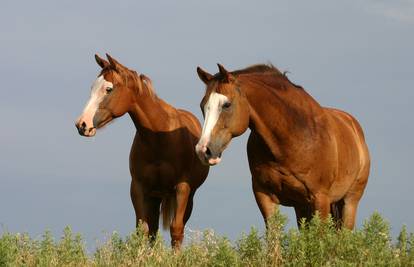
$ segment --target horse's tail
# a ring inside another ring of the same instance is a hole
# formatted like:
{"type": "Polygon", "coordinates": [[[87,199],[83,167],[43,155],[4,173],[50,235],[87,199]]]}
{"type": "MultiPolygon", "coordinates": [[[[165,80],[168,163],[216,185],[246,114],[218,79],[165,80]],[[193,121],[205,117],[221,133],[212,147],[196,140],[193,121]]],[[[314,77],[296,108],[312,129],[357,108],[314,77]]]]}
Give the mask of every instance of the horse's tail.
{"type": "Polygon", "coordinates": [[[163,228],[164,230],[169,229],[176,207],[176,198],[175,194],[170,194],[164,197],[163,198],[161,204],[161,210],[163,222],[163,228]]]}

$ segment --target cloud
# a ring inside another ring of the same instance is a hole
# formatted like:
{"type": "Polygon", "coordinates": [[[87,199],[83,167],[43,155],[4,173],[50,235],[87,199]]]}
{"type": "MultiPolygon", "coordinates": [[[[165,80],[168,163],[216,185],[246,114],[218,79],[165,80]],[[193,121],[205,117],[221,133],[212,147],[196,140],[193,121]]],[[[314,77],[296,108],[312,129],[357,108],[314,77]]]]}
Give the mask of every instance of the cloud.
{"type": "Polygon", "coordinates": [[[369,8],[372,12],[386,17],[399,22],[408,23],[414,23],[414,0],[385,1],[381,0],[371,1],[369,8]]]}

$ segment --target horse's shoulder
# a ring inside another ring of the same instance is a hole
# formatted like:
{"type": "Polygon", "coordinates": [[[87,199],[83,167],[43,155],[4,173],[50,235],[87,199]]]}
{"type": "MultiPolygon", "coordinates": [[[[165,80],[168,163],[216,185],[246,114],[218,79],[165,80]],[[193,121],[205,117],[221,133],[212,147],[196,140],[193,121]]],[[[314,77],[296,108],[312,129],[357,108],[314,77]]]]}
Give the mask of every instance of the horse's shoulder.
{"type": "Polygon", "coordinates": [[[195,115],[188,111],[183,109],[177,109],[178,115],[181,123],[183,127],[185,127],[190,130],[190,131],[193,135],[198,136],[201,134],[201,125],[199,121],[195,116],[195,115]]]}

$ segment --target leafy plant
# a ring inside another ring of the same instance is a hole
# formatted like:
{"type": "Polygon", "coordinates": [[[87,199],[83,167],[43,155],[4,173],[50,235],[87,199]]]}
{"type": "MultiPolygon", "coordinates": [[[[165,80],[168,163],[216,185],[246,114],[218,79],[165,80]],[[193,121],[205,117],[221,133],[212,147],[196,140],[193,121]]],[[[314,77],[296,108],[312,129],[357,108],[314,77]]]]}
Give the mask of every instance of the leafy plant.
{"type": "Polygon", "coordinates": [[[414,234],[407,232],[407,228],[403,226],[397,240],[393,244],[389,230],[389,223],[382,218],[379,213],[374,213],[364,224],[362,228],[352,231],[345,229],[337,229],[332,219],[321,220],[317,214],[309,221],[302,221],[300,229],[285,230],[286,218],[278,211],[268,220],[266,232],[262,233],[253,228],[234,243],[225,237],[219,236],[211,230],[204,231],[200,237],[191,238],[179,253],[170,248],[159,235],[153,240],[149,240],[144,233],[143,228],[139,227],[130,235],[123,237],[115,232],[91,254],[86,253],[85,245],[80,234],[74,234],[70,227],[66,227],[61,238],[56,241],[48,230],[39,239],[33,238],[26,234],[4,232],[0,237],[0,266],[184,266],[347,266],[414,266],[414,234]]]}

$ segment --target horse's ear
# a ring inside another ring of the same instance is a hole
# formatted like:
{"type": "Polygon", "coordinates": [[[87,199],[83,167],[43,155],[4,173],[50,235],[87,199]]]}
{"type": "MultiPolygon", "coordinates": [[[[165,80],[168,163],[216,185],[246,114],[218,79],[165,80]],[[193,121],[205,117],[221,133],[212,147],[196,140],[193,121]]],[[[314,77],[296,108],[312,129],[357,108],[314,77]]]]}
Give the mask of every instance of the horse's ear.
{"type": "Polygon", "coordinates": [[[213,78],[213,77],[214,76],[209,73],[203,70],[202,68],[198,67],[197,68],[197,72],[200,79],[206,84],[213,78]]]}
{"type": "Polygon", "coordinates": [[[106,54],[106,56],[109,62],[111,67],[117,71],[121,71],[119,70],[124,69],[127,67],[125,67],[112,57],[108,54],[106,54]]]}
{"type": "Polygon", "coordinates": [[[233,75],[224,68],[221,64],[217,63],[218,69],[219,69],[219,73],[222,75],[225,82],[230,82],[234,80],[234,79],[233,75]]]}
{"type": "Polygon", "coordinates": [[[105,68],[105,67],[109,66],[109,62],[103,59],[97,54],[95,54],[95,59],[97,63],[101,68],[105,68]]]}

